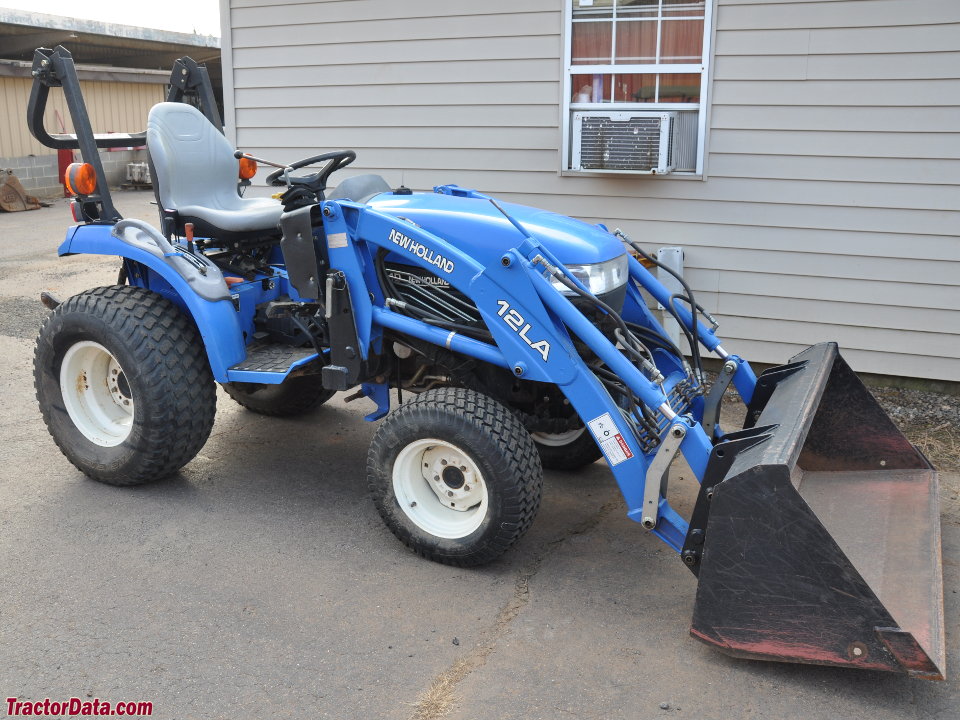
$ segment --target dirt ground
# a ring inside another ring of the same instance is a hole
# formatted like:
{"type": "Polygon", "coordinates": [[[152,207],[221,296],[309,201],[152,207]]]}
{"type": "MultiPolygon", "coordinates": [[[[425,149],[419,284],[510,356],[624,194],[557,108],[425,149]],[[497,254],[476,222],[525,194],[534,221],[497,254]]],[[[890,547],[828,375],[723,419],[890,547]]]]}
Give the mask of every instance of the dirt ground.
{"type": "MultiPolygon", "coordinates": [[[[625,517],[623,502],[604,462],[575,473],[547,472],[542,507],[533,527],[516,548],[488,567],[466,571],[425,562],[406,550],[383,526],[366,493],[364,463],[374,426],[361,419],[371,409],[365,400],[345,404],[341,396],[300,420],[270,419],[245,412],[220,392],[214,434],[196,459],[168,480],[137,488],[113,488],[87,480],[64,459],[46,433],[31,388],[33,339],[46,311],[36,299],[42,289],[64,297],[116,279],[115,258],[55,257],[70,215],[61,200],[51,209],[0,216],[0,354],[4,412],[0,420],[0,570],[0,697],[151,701],[155,718],[218,720],[256,718],[522,719],[753,718],[776,720],[955,720],[960,717],[960,509],[957,472],[942,473],[941,500],[948,680],[939,684],[886,673],[732,659],[688,637],[697,581],[668,548],[625,517]]],[[[942,467],[956,469],[956,425],[913,423],[906,431],[942,467]]],[[[671,500],[681,514],[690,515],[695,488],[689,472],[679,465],[671,477],[671,500]]],[[[119,193],[116,202],[124,216],[155,220],[150,193],[119,193]]]]}

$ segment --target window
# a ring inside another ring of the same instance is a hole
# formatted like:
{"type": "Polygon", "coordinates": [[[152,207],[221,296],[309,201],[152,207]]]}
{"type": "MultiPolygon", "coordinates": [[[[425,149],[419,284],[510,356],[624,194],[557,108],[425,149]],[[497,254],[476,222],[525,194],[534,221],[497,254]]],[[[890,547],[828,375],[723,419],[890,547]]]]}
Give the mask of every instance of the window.
{"type": "Polygon", "coordinates": [[[563,169],[569,171],[632,173],[649,171],[636,152],[640,136],[653,143],[661,133],[667,133],[659,152],[667,152],[672,173],[702,174],[705,124],[704,101],[707,88],[710,28],[713,0],[567,0],[566,67],[563,107],[564,123],[563,169]]]}

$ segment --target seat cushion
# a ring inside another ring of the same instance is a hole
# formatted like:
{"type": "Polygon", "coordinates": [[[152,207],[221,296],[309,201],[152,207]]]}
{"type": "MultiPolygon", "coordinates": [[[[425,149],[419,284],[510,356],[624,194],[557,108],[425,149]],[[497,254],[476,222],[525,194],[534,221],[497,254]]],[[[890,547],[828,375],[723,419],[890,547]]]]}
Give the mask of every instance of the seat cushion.
{"type": "Polygon", "coordinates": [[[182,103],[163,102],[153,106],[148,117],[147,144],[153,166],[158,198],[164,210],[177,212],[180,216],[197,218],[212,228],[234,233],[272,232],[277,227],[283,206],[276,200],[268,198],[243,198],[238,195],[238,163],[230,142],[195,107],[182,103]]]}
{"type": "Polygon", "coordinates": [[[283,208],[279,201],[269,198],[242,199],[243,205],[237,209],[228,209],[195,205],[186,205],[175,208],[181,217],[195,217],[203,220],[212,226],[230,232],[239,232],[272,231],[278,227],[283,208]]]}

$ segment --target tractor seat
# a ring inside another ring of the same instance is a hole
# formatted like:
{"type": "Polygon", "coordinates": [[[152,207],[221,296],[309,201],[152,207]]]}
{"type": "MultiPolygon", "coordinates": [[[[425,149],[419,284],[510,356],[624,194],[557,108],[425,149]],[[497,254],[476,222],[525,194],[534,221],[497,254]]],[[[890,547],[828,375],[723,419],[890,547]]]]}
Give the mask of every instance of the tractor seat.
{"type": "Polygon", "coordinates": [[[183,225],[193,222],[197,235],[229,240],[250,238],[276,232],[283,207],[277,200],[266,198],[243,198],[238,195],[238,162],[234,155],[234,149],[221,132],[209,122],[199,110],[185,103],[163,102],[155,105],[148,114],[147,147],[153,167],[153,174],[158,201],[163,211],[176,213],[178,234],[184,234],[183,225]]]}

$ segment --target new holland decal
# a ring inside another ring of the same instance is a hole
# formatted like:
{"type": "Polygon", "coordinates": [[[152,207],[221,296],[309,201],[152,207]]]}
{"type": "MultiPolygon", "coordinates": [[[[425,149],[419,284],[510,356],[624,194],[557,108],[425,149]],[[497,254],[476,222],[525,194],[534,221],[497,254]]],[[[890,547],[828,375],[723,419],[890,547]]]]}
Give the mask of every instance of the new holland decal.
{"type": "Polygon", "coordinates": [[[414,240],[395,229],[391,229],[389,236],[389,240],[415,256],[423,259],[428,263],[435,266],[439,269],[448,274],[454,271],[455,265],[453,261],[448,259],[424,245],[414,240]]]}

